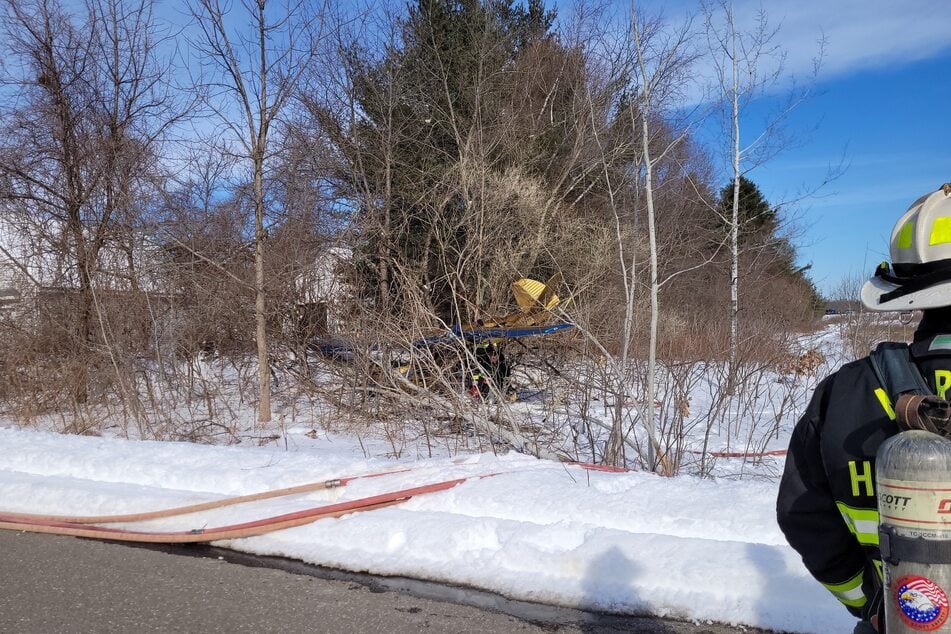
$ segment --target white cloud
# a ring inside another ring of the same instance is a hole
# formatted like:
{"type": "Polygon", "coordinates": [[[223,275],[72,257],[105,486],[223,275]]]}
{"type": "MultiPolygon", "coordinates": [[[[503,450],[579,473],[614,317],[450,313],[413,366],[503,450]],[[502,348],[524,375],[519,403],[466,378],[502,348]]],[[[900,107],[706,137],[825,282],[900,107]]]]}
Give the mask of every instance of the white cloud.
{"type": "MultiPolygon", "coordinates": [[[[765,93],[782,92],[792,77],[804,86],[811,83],[815,59],[820,51],[820,41],[824,42],[818,80],[823,81],[861,70],[881,68],[895,68],[951,51],[951,30],[947,26],[951,17],[951,4],[945,0],[725,0],[732,4],[738,33],[747,34],[755,31],[760,13],[766,14],[770,30],[777,30],[771,44],[785,53],[783,78],[762,88],[765,93]]],[[[662,16],[674,29],[692,15],[699,56],[696,62],[691,82],[683,87],[685,103],[696,105],[717,92],[714,69],[703,33],[702,0],[636,0],[636,9],[649,18],[662,16]]],[[[588,16],[598,16],[597,28],[604,28],[619,38],[626,39],[631,0],[610,0],[588,16]]],[[[590,6],[587,0],[545,0],[550,5],[558,8],[560,18],[568,25],[574,19],[578,3],[590,6]]],[[[775,68],[775,58],[757,60],[755,70],[758,80],[768,77],[775,68]]],[[[712,7],[718,0],[707,0],[712,7]]]]}
{"type": "Polygon", "coordinates": [[[787,51],[787,71],[796,75],[808,74],[812,68],[812,61],[818,50],[818,42],[824,35],[826,42],[821,74],[825,77],[867,68],[902,64],[931,57],[951,46],[951,31],[947,27],[951,12],[951,6],[944,0],[812,0],[760,2],[756,0],[737,0],[734,5],[739,28],[752,27],[761,8],[767,13],[771,26],[780,27],[776,42],[787,51]]]}

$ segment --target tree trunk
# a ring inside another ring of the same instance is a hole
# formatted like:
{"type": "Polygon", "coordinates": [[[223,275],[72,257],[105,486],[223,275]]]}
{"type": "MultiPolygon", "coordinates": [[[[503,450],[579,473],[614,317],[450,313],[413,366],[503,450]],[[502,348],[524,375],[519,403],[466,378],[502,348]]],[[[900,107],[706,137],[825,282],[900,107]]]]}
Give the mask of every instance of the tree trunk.
{"type": "Polygon", "coordinates": [[[266,326],[266,309],[265,286],[264,255],[265,230],[264,225],[263,152],[258,152],[254,159],[255,234],[255,308],[256,338],[259,368],[259,398],[258,421],[264,423],[271,421],[270,392],[270,378],[266,326]]]}
{"type": "Polygon", "coordinates": [[[654,468],[656,457],[654,451],[657,443],[654,438],[655,400],[655,388],[657,337],[659,317],[659,293],[657,247],[654,203],[653,196],[653,168],[649,146],[649,131],[646,110],[641,118],[642,130],[642,145],[644,154],[645,174],[645,187],[649,244],[651,317],[650,315],[647,379],[647,388],[643,405],[643,422],[647,429],[650,442],[648,449],[648,463],[654,468]]]}
{"type": "MultiPolygon", "coordinates": [[[[79,304],[78,308],[79,322],[76,375],[72,390],[75,401],[81,405],[88,401],[88,367],[92,351],[93,311],[92,280],[90,270],[90,256],[86,243],[79,205],[71,205],[67,212],[69,232],[74,243],[74,253],[79,285],[79,304]]],[[[68,311],[70,303],[68,293],[65,298],[65,306],[68,311]]]]}
{"type": "MultiPolygon", "coordinates": [[[[740,144],[739,111],[738,94],[739,89],[738,62],[736,56],[736,35],[731,16],[730,24],[732,52],[732,127],[733,145],[732,149],[733,185],[733,197],[730,226],[731,260],[731,277],[730,288],[731,292],[730,337],[730,370],[729,377],[733,378],[738,354],[739,336],[738,331],[739,263],[739,249],[738,245],[739,219],[740,157],[741,159],[740,144]]],[[[727,389],[732,392],[732,379],[727,389]]]]}
{"type": "Polygon", "coordinates": [[[256,337],[259,367],[259,401],[258,422],[265,423],[271,421],[270,392],[270,374],[267,341],[264,254],[265,231],[264,222],[264,191],[263,176],[268,127],[268,87],[265,8],[266,0],[257,0],[258,14],[257,19],[259,42],[258,52],[260,56],[258,110],[258,125],[253,144],[255,223],[255,306],[256,337]]]}

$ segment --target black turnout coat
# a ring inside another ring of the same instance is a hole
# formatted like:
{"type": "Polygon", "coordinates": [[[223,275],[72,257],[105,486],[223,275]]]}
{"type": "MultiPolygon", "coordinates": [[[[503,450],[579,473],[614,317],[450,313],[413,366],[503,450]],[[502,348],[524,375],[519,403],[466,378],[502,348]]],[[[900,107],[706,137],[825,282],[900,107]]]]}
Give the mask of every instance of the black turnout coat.
{"type": "MultiPolygon", "coordinates": [[[[877,610],[876,596],[881,586],[881,565],[878,544],[878,513],[874,485],[875,457],[881,442],[899,432],[887,392],[879,382],[867,356],[842,367],[819,384],[805,412],[794,429],[778,494],[776,518],[789,544],[800,554],[807,569],[857,617],[868,618],[871,610],[877,610]]],[[[935,327],[927,311],[911,347],[912,358],[933,391],[940,397],[951,395],[951,358],[951,327],[944,327],[945,334],[935,327]]]]}

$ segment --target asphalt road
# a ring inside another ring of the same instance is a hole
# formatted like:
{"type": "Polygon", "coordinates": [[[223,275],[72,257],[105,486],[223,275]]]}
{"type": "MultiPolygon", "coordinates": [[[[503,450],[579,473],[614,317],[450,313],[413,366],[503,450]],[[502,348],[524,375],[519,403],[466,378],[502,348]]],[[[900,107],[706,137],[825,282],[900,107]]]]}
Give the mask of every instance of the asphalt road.
{"type": "Polygon", "coordinates": [[[281,559],[251,557],[209,548],[161,550],[88,540],[0,530],[0,632],[17,634],[91,632],[167,633],[180,632],[377,633],[444,632],[488,634],[552,632],[575,633],[722,634],[739,631],[756,634],[759,630],[641,618],[607,616],[508,601],[491,594],[424,583],[336,573],[281,559]]]}

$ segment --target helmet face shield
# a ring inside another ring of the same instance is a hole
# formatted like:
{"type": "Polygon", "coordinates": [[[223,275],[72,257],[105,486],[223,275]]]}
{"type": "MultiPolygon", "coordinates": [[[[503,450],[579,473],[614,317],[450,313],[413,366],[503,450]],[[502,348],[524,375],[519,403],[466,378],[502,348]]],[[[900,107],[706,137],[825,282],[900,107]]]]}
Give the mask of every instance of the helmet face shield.
{"type": "Polygon", "coordinates": [[[908,311],[951,306],[951,197],[942,189],[922,197],[916,200],[893,228],[890,244],[891,265],[884,263],[877,268],[875,274],[862,288],[861,299],[864,306],[872,311],[908,311]]]}

